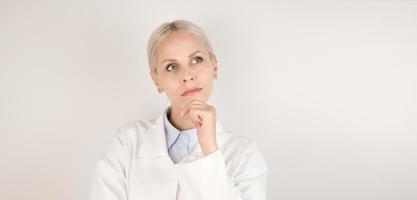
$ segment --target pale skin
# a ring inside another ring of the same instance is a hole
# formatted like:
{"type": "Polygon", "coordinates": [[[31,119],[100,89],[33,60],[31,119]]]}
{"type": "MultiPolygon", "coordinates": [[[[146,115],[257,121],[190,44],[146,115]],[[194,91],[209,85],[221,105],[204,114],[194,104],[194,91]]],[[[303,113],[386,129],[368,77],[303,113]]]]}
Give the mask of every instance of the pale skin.
{"type": "Polygon", "coordinates": [[[211,57],[205,45],[202,40],[190,32],[182,31],[175,31],[166,36],[160,43],[156,52],[157,57],[156,70],[152,70],[150,74],[156,87],[164,90],[171,103],[171,113],[169,117],[170,122],[180,131],[195,128],[197,129],[198,140],[204,155],[207,155],[217,150],[218,146],[216,140],[216,111],[214,107],[207,104],[207,102],[212,93],[214,76],[217,74],[217,61],[214,55],[211,57]],[[199,92],[189,96],[182,96],[183,92],[193,87],[198,87],[203,89],[199,92]]]}

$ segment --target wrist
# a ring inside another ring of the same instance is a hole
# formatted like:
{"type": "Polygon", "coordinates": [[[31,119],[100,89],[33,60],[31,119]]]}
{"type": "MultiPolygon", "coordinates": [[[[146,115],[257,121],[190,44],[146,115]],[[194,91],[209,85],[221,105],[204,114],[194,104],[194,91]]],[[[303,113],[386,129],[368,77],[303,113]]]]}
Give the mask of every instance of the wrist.
{"type": "Polygon", "coordinates": [[[208,155],[216,151],[217,149],[218,151],[218,147],[217,144],[214,144],[210,145],[201,145],[201,148],[204,156],[208,155]]]}

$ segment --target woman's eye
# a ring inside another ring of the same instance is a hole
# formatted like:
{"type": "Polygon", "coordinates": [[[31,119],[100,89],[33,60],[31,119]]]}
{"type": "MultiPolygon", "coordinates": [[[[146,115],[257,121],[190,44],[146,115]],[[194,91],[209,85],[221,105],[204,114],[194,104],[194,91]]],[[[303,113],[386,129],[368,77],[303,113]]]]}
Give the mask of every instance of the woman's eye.
{"type": "Polygon", "coordinates": [[[176,67],[176,65],[171,63],[172,64],[168,64],[166,68],[167,71],[171,71],[175,68],[173,67],[176,67]]]}
{"type": "Polygon", "coordinates": [[[197,58],[196,56],[194,60],[198,63],[202,63],[203,62],[203,58],[199,56],[197,56],[197,58]]]}

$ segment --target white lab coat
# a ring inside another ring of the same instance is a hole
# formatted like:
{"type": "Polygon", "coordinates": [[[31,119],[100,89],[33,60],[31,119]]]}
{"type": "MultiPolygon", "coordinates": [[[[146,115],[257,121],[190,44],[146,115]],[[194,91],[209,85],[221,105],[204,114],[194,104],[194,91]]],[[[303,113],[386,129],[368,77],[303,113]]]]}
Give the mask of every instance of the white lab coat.
{"type": "Polygon", "coordinates": [[[180,163],[174,164],[170,158],[168,153],[164,129],[163,113],[156,120],[142,120],[129,123],[118,130],[112,143],[103,156],[97,163],[90,190],[90,200],[266,200],[266,186],[267,166],[264,158],[255,144],[249,137],[223,130],[219,120],[216,123],[216,138],[220,149],[204,157],[199,145],[193,155],[183,159],[180,163]]]}

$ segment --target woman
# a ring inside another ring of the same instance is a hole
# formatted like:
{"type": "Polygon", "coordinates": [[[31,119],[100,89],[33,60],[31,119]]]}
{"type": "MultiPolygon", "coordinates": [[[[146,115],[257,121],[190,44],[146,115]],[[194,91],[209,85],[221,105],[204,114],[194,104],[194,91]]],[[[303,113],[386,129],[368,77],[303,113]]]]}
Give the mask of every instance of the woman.
{"type": "Polygon", "coordinates": [[[225,131],[216,117],[216,109],[206,103],[211,95],[213,87],[213,80],[217,78],[217,61],[208,39],[200,28],[191,22],[184,20],[177,20],[170,23],[164,23],[153,32],[148,43],[148,59],[151,77],[160,94],[164,91],[172,104],[165,109],[163,113],[153,120],[142,120],[129,123],[116,131],[116,136],[110,148],[102,159],[98,161],[91,188],[90,200],[175,200],[262,200],[266,199],[265,185],[266,181],[267,167],[263,157],[255,143],[248,138],[234,133],[225,131]]]}

